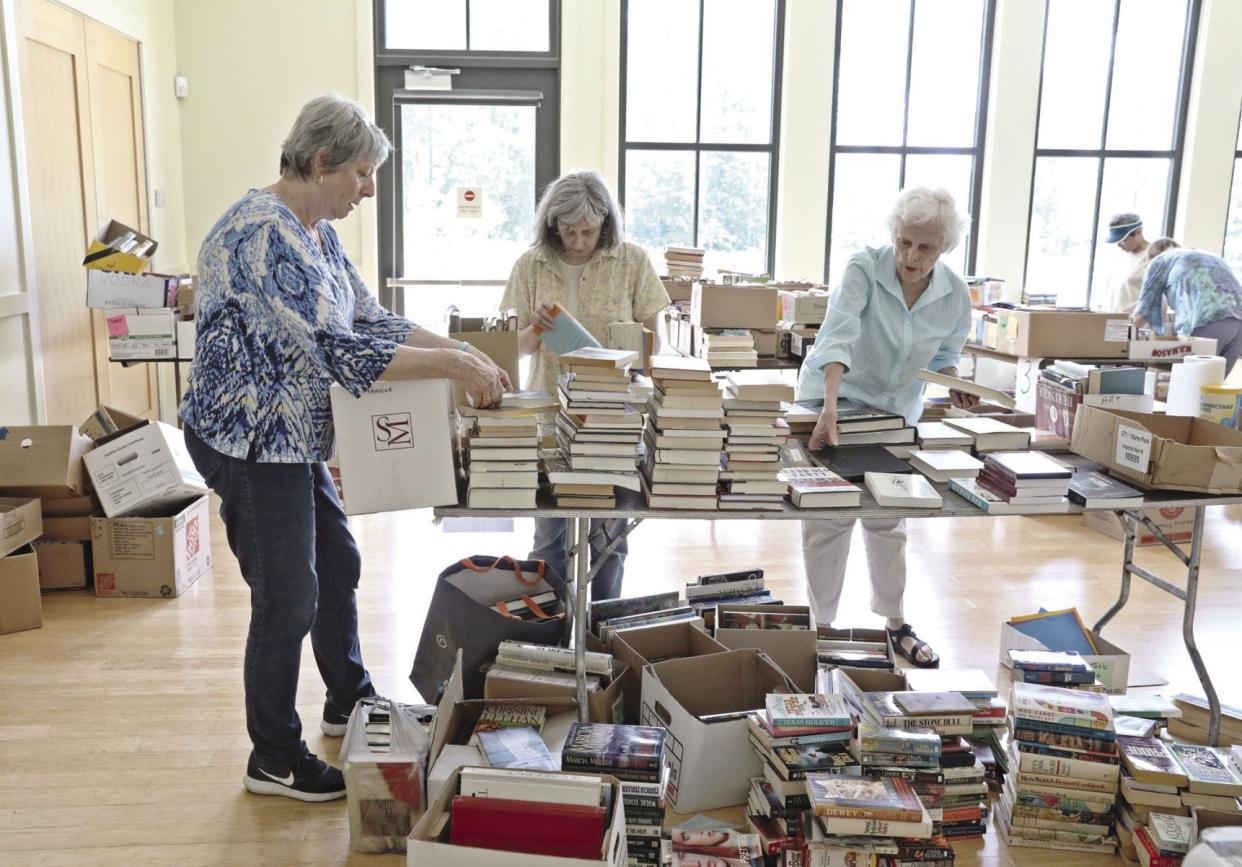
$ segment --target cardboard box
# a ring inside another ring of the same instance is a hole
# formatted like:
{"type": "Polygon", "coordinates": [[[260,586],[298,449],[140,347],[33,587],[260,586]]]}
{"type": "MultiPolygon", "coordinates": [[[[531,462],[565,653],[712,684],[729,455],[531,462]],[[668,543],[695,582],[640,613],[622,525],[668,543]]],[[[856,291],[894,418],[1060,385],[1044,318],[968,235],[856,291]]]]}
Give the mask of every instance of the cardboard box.
{"type": "Polygon", "coordinates": [[[1107,466],[1110,472],[1125,481],[1150,489],[1225,494],[1242,494],[1242,432],[1196,417],[1170,416],[1081,406],[1077,413],[1070,451],[1107,466]]]}
{"type": "Polygon", "coordinates": [[[778,317],[777,289],[762,285],[726,285],[710,283],[696,283],[693,288],[691,302],[691,322],[702,328],[743,328],[775,331],[778,317]]]}
{"type": "Polygon", "coordinates": [[[1129,319],[1118,314],[1078,311],[1044,310],[996,310],[995,348],[1001,352],[1028,358],[1060,357],[1073,358],[1127,358],[1129,344],[1129,319]]]}
{"type": "Polygon", "coordinates": [[[40,592],[59,590],[76,590],[85,589],[88,582],[87,545],[82,542],[39,540],[32,544],[37,558],[40,592]]]}
{"type": "Polygon", "coordinates": [[[640,724],[666,728],[665,754],[670,770],[668,802],[677,813],[689,813],[746,803],[750,787],[750,778],[762,773],[762,761],[750,746],[745,714],[714,722],[702,722],[701,716],[763,709],[767,693],[797,693],[796,685],[765,654],[752,648],[718,654],[665,661],[648,666],[643,670],[640,724]]]}
{"type": "MultiPolygon", "coordinates": [[[[1130,654],[1103,638],[1093,631],[1087,630],[1100,653],[1081,657],[1094,668],[1098,680],[1104,684],[1110,694],[1124,694],[1127,688],[1130,668],[1130,654]]],[[[1040,641],[1020,632],[1008,623],[1002,623],[999,656],[1001,665],[1010,669],[1009,649],[1052,650],[1040,641]]]]}
{"type": "Polygon", "coordinates": [[[1175,361],[1191,355],[1214,355],[1216,351],[1216,340],[1212,338],[1192,337],[1183,338],[1155,336],[1149,339],[1131,339],[1128,345],[1128,358],[1132,360],[1166,360],[1175,361]]]}
{"type": "Polygon", "coordinates": [[[842,695],[854,708],[859,715],[863,715],[866,704],[864,696],[871,692],[900,692],[909,690],[909,683],[904,673],[899,669],[891,672],[877,669],[846,667],[839,667],[831,671],[833,689],[827,691],[817,685],[817,692],[836,692],[842,695]]]}
{"type": "MultiPolygon", "coordinates": [[[[1194,512],[1192,508],[1172,507],[1170,508],[1153,508],[1144,510],[1144,514],[1155,523],[1172,542],[1189,542],[1193,535],[1194,512]]],[[[1124,539],[1124,531],[1120,519],[1114,511],[1104,510],[1091,510],[1083,513],[1083,526],[1119,540],[1124,539]]],[[[1136,526],[1135,545],[1140,546],[1150,546],[1163,544],[1142,524],[1136,526]]]]}
{"type": "Polygon", "coordinates": [[[613,637],[611,651],[616,661],[627,666],[634,674],[624,691],[624,714],[626,720],[637,721],[640,715],[641,695],[641,672],[650,664],[668,659],[692,657],[725,652],[729,649],[697,626],[684,622],[641,627],[618,631],[613,637]]]}
{"type": "Polygon", "coordinates": [[[104,437],[143,423],[147,420],[112,407],[101,405],[80,425],[80,432],[92,440],[98,440],[104,437]]]}
{"type": "Polygon", "coordinates": [[[766,653],[797,686],[800,692],[809,693],[814,692],[817,663],[816,641],[817,637],[813,614],[807,605],[753,605],[720,603],[716,606],[717,620],[715,639],[729,649],[756,648],[766,653]],[[811,628],[801,630],[724,628],[719,625],[720,615],[725,612],[747,612],[768,615],[784,613],[806,616],[811,628]]]}
{"type": "Polygon", "coordinates": [[[132,515],[151,515],[207,493],[207,485],[186,450],[182,431],[162,422],[150,421],[145,424],[101,440],[85,458],[87,469],[105,513],[109,518],[132,515]]]}
{"type": "Polygon", "coordinates": [[[449,418],[449,392],[447,380],[424,379],[399,381],[378,381],[358,399],[338,385],[332,385],[331,396],[346,513],[351,515],[458,504],[449,418]]]}
{"type": "MultiPolygon", "coordinates": [[[[515,391],[521,389],[519,361],[518,331],[466,331],[449,333],[449,339],[465,341],[485,354],[498,366],[506,372],[515,391]]],[[[466,392],[463,383],[453,381],[453,406],[467,406],[466,392]]]]}
{"type": "Polygon", "coordinates": [[[175,323],[177,352],[177,358],[181,360],[190,360],[194,359],[197,332],[195,319],[191,318],[178,318],[175,323]]]}
{"type": "Polygon", "coordinates": [[[87,307],[100,309],[119,308],[172,308],[176,302],[178,278],[169,275],[114,272],[99,270],[87,270],[87,307]]]}
{"type": "Polygon", "coordinates": [[[37,628],[42,626],[42,605],[39,590],[39,578],[36,554],[27,547],[4,557],[0,557],[0,635],[37,628]]]}
{"type": "Polygon", "coordinates": [[[810,290],[801,291],[777,290],[780,307],[780,319],[790,323],[820,326],[827,314],[829,295],[826,291],[810,290]]]}
{"type": "Polygon", "coordinates": [[[5,556],[38,538],[43,532],[43,526],[40,502],[37,498],[0,497],[0,557],[5,556]]]}
{"type": "MultiPolygon", "coordinates": [[[[484,683],[484,701],[500,699],[532,699],[549,697],[577,699],[576,684],[572,683],[572,675],[568,678],[542,678],[540,671],[520,672],[528,677],[521,677],[493,667],[487,673],[484,683]]],[[[635,671],[625,664],[614,665],[614,675],[607,687],[588,692],[588,721],[611,724],[621,724],[625,722],[624,697],[627,691],[637,693],[641,687],[635,671]]]]}
{"type": "Polygon", "coordinates": [[[95,518],[92,522],[92,555],[96,595],[102,597],[177,597],[211,569],[209,498],[203,495],[166,516],[112,518],[95,518]]]}
{"type": "Polygon", "coordinates": [[[692,300],[694,281],[688,279],[678,278],[662,277],[661,280],[668,295],[671,302],[675,303],[681,301],[688,302],[692,300]]]}
{"type": "Polygon", "coordinates": [[[43,517],[43,530],[41,538],[56,541],[89,541],[92,537],[92,520],[94,516],[88,515],[53,517],[43,517]]]}
{"type": "Polygon", "coordinates": [[[88,247],[83,263],[87,269],[138,274],[146,269],[158,247],[158,242],[141,233],[115,220],[111,220],[102,227],[88,247]],[[141,255],[123,252],[113,245],[125,236],[130,234],[134,235],[135,249],[141,249],[141,255]]]}
{"type": "Polygon", "coordinates": [[[41,511],[45,521],[50,518],[87,516],[91,515],[95,507],[94,499],[88,495],[83,496],[52,499],[40,499],[41,511]]]}
{"type": "Polygon", "coordinates": [[[1199,806],[1191,807],[1192,827],[1190,845],[1192,849],[1201,842],[1200,836],[1203,831],[1209,828],[1220,827],[1233,827],[1242,826],[1242,814],[1235,812],[1227,812],[1199,806]]]}
{"type": "Polygon", "coordinates": [[[95,445],[70,425],[0,428],[0,494],[47,499],[85,496],[88,492],[82,457],[95,445]]]}
{"type": "Polygon", "coordinates": [[[775,357],[778,351],[777,334],[776,330],[767,330],[753,329],[751,333],[753,340],[756,353],[760,356],[769,357],[775,357]]]}
{"type": "MultiPolygon", "coordinates": [[[[459,790],[460,770],[455,770],[437,795],[433,796],[426,811],[416,824],[407,841],[407,866],[412,867],[537,867],[626,867],[627,855],[624,809],[619,784],[614,776],[599,776],[611,789],[611,813],[602,843],[599,859],[568,858],[457,846],[448,843],[447,825],[442,816],[450,810],[452,799],[459,790]]],[[[545,773],[538,771],[530,771],[526,773],[545,773]]]]}
{"type": "Polygon", "coordinates": [[[112,361],[130,360],[171,359],[177,357],[177,326],[175,314],[170,307],[154,310],[140,310],[135,313],[107,313],[106,320],[109,337],[109,356],[112,361]]]}

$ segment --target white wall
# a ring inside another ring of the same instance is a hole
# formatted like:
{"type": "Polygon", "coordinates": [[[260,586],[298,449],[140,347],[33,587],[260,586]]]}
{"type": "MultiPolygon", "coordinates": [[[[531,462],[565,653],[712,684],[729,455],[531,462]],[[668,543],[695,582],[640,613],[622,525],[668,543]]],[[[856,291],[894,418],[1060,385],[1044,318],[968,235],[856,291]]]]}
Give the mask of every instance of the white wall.
{"type": "Polygon", "coordinates": [[[599,171],[615,190],[619,177],[620,49],[620,0],[584,3],[570,1],[562,6],[561,132],[561,172],[590,168],[599,171]]]}

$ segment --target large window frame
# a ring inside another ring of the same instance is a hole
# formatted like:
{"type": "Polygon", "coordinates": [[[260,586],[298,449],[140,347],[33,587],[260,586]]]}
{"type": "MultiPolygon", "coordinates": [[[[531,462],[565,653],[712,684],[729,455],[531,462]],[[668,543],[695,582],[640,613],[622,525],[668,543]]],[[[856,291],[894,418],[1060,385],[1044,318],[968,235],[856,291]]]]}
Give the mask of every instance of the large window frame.
{"type": "Polygon", "coordinates": [[[917,0],[909,0],[910,14],[906,48],[906,68],[901,145],[841,145],[837,143],[841,48],[844,13],[844,0],[836,0],[836,21],[833,51],[833,79],[826,230],[824,252],[824,282],[830,282],[834,199],[837,154],[879,154],[898,155],[900,160],[898,189],[904,189],[908,156],[943,155],[971,156],[973,162],[969,200],[970,232],[965,239],[967,271],[975,271],[978,250],[977,240],[980,217],[986,133],[996,6],[996,0],[984,0],[980,53],[980,69],[978,81],[973,143],[968,146],[945,147],[937,146],[912,146],[908,144],[910,96],[917,0]]]}
{"type": "Polygon", "coordinates": [[[1242,164],[1242,110],[1240,115],[1231,175],[1230,193],[1226,207],[1226,219],[1222,241],[1221,256],[1237,270],[1242,271],[1242,232],[1236,237],[1231,250],[1230,237],[1230,224],[1235,216],[1234,201],[1240,202],[1236,212],[1237,219],[1242,222],[1242,190],[1238,190],[1242,182],[1242,172],[1238,172],[1242,164]],[[1234,253],[1234,259],[1230,259],[1230,253],[1234,253]]]}
{"type": "Polygon", "coordinates": [[[775,0],[771,116],[769,139],[767,144],[708,142],[701,141],[704,40],[704,13],[707,0],[699,0],[697,47],[697,76],[695,140],[691,142],[627,141],[627,84],[629,37],[629,0],[622,0],[620,28],[620,78],[618,196],[624,207],[627,153],[631,151],[656,151],[694,153],[694,181],[693,246],[703,246],[699,237],[700,225],[701,164],[704,153],[765,153],[769,159],[768,212],[765,264],[766,274],[773,274],[775,260],[782,84],[785,18],[785,0],[775,0]]]}
{"type": "MultiPolygon", "coordinates": [[[[1099,149],[1040,148],[1038,142],[1042,104],[1050,0],[1044,0],[1044,20],[1041,44],[1040,86],[1036,104],[1035,145],[1032,157],[1031,186],[1028,201],[1026,244],[1024,255],[1023,280],[1024,287],[1029,269],[1037,167],[1040,157],[1069,157],[1094,158],[1098,161],[1091,226],[1099,227],[1105,168],[1108,159],[1166,159],[1170,161],[1163,228],[1158,234],[1150,231],[1144,233],[1150,238],[1171,230],[1176,218],[1177,200],[1189,108],[1196,45],[1202,0],[1188,0],[1174,116],[1173,145],[1171,149],[1140,149],[1108,148],[1107,143],[1118,30],[1122,0],[1113,0],[1114,5],[1099,149]]],[[[1096,256],[1101,239],[1093,232],[1088,262],[1086,295],[1082,306],[1090,307],[1094,285],[1096,256]]]]}
{"type": "MultiPolygon", "coordinates": [[[[531,203],[532,213],[541,193],[560,173],[561,0],[549,0],[549,50],[545,52],[405,49],[386,48],[385,0],[373,0],[373,29],[375,60],[375,120],[394,144],[394,154],[376,173],[379,255],[379,300],[387,307],[401,313],[401,299],[388,288],[388,280],[404,276],[402,189],[401,173],[396,170],[400,155],[400,107],[405,104],[429,101],[466,104],[507,98],[520,104],[538,103],[535,199],[531,203]],[[405,70],[415,65],[456,69],[452,90],[409,90],[405,88],[405,70]]],[[[438,275],[450,280],[455,275],[438,275]]]]}

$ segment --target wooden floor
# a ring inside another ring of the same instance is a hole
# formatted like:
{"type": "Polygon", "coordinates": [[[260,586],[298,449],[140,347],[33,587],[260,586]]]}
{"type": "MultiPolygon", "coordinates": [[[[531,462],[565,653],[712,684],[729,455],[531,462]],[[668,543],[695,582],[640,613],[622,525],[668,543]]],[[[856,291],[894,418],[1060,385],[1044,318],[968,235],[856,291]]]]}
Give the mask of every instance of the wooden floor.
{"type": "MultiPolygon", "coordinates": [[[[80,593],[45,596],[43,629],[0,637],[0,864],[384,864],[403,864],[403,857],[351,854],[344,801],[319,806],[247,794],[240,785],[248,750],[242,703],[241,665],[248,614],[247,594],[218,522],[213,522],[214,573],[176,600],[108,600],[80,593]]],[[[1075,605],[1091,620],[1111,605],[1118,587],[1120,543],[1081,528],[1077,517],[911,520],[907,616],[950,666],[996,668],[1000,624],[1010,615],[1075,605]]],[[[365,571],[360,597],[364,652],[379,689],[395,698],[417,699],[407,679],[433,579],[445,565],[469,554],[526,553],[532,522],[519,519],[511,531],[471,532],[459,526],[433,526],[426,512],[357,518],[365,571]]],[[[629,595],[681,587],[687,578],[710,571],[763,565],[776,592],[787,600],[805,600],[798,526],[794,522],[646,522],[633,536],[625,586],[629,595]]],[[[1197,628],[1200,647],[1224,699],[1242,698],[1237,630],[1242,598],[1241,508],[1209,510],[1197,628]]],[[[1180,603],[1140,581],[1126,610],[1107,628],[1106,637],[1133,653],[1133,668],[1169,679],[1171,690],[1196,687],[1195,674],[1182,646],[1180,603]]],[[[990,829],[985,842],[958,845],[959,865],[1110,864],[1120,859],[1032,849],[1007,851],[990,829]]],[[[335,763],[339,741],[321,737],[317,725],[323,690],[308,650],[304,660],[299,702],[312,750],[335,763]]],[[[864,576],[853,562],[838,625],[874,625],[864,576]]],[[[1143,548],[1139,562],[1172,578],[1177,562],[1169,554],[1143,548]]]]}

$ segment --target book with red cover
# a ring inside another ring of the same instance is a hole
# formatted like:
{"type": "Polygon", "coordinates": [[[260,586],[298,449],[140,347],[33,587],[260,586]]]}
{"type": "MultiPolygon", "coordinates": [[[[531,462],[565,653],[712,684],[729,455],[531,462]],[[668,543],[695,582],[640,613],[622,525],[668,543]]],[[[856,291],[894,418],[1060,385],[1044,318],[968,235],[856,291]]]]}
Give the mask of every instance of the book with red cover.
{"type": "Polygon", "coordinates": [[[600,860],[607,820],[604,806],[598,807],[496,798],[457,796],[453,797],[450,813],[450,844],[487,849],[593,860],[600,860]]]}

